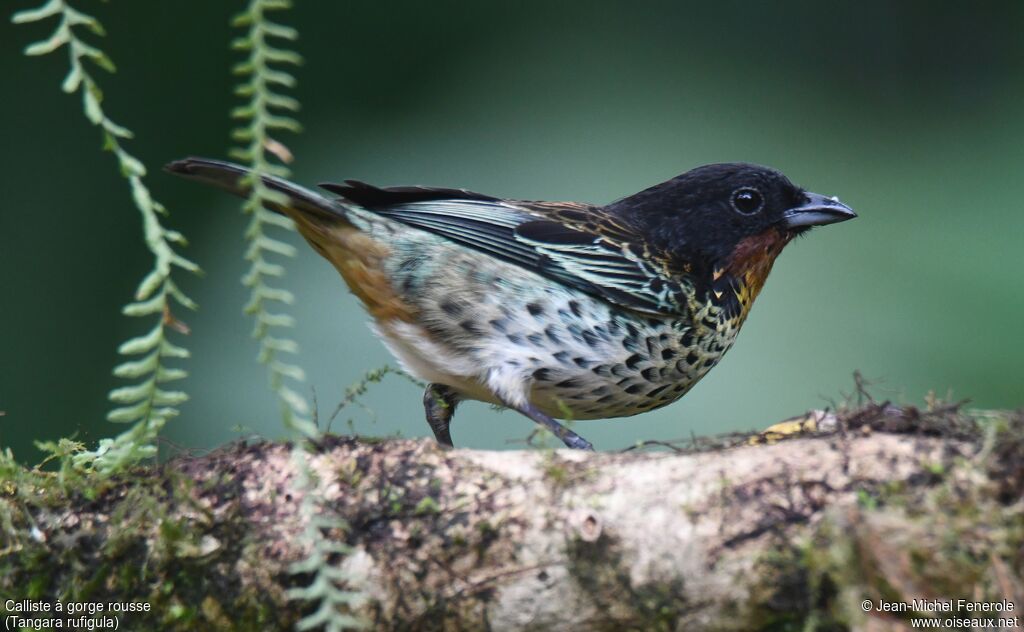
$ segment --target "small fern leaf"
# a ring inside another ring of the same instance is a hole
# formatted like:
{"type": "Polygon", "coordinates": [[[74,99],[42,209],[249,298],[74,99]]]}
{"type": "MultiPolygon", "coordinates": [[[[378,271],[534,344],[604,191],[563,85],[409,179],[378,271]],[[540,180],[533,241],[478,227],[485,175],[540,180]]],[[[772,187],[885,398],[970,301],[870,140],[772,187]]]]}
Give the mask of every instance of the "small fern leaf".
{"type": "Polygon", "coordinates": [[[156,383],[164,383],[183,379],[188,376],[187,371],[179,368],[159,367],[156,370],[156,383]]]}
{"type": "Polygon", "coordinates": [[[65,24],[61,24],[48,39],[34,43],[25,48],[24,54],[28,56],[36,56],[48,54],[67,44],[71,41],[71,36],[69,28],[65,24]]]}
{"type": "Polygon", "coordinates": [[[115,408],[107,414],[107,420],[116,423],[131,423],[136,421],[145,417],[147,412],[151,408],[150,403],[145,401],[132,406],[115,408]]]}
{"type": "Polygon", "coordinates": [[[84,78],[84,75],[80,64],[74,63],[65,78],[61,86],[62,91],[69,94],[75,92],[80,86],[84,78]]]}
{"type": "Polygon", "coordinates": [[[160,343],[164,333],[162,322],[153,327],[147,334],[130,339],[119,346],[118,351],[121,355],[131,355],[144,353],[153,349],[160,343]]]}
{"type": "Polygon", "coordinates": [[[38,8],[25,10],[15,13],[11,18],[13,23],[18,24],[40,21],[61,13],[63,6],[62,0],[50,0],[38,8]]]}
{"type": "Polygon", "coordinates": [[[159,349],[152,352],[140,360],[124,362],[115,367],[113,374],[118,377],[132,379],[140,377],[158,370],[159,366],[159,349]]]}
{"type": "Polygon", "coordinates": [[[190,353],[186,348],[174,345],[165,339],[160,344],[160,351],[162,356],[169,358],[185,359],[190,357],[190,353]]]}
{"type": "Polygon", "coordinates": [[[124,404],[131,404],[150,399],[153,395],[155,387],[155,378],[150,378],[140,383],[135,385],[121,387],[113,390],[109,394],[109,399],[115,403],[124,404]]]}
{"type": "Polygon", "coordinates": [[[144,301],[138,301],[127,304],[122,309],[123,314],[129,316],[144,316],[162,312],[166,304],[166,297],[162,292],[144,301]]]}
{"type": "Polygon", "coordinates": [[[303,369],[296,365],[278,361],[273,361],[271,364],[271,370],[283,376],[299,382],[305,381],[305,373],[303,369]]]}
{"type": "Polygon", "coordinates": [[[187,393],[180,391],[168,391],[161,389],[156,389],[152,399],[155,406],[177,406],[184,403],[189,400],[187,393]]]}

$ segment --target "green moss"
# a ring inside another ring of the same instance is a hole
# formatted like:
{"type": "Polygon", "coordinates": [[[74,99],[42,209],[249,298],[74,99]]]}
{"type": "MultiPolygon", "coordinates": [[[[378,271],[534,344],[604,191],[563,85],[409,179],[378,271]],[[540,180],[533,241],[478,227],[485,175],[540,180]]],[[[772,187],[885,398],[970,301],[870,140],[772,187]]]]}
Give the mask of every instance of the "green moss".
{"type": "MultiPolygon", "coordinates": [[[[206,542],[217,535],[203,508],[197,507],[193,498],[194,483],[184,476],[155,468],[138,468],[111,479],[80,471],[46,472],[5,463],[0,488],[0,522],[9,545],[0,552],[0,593],[15,599],[91,602],[130,601],[150,603],[150,611],[125,614],[123,621],[135,629],[193,630],[198,629],[248,630],[289,625],[288,615],[276,612],[266,594],[247,594],[229,574],[210,573],[218,565],[206,555],[221,555],[226,561],[242,557],[238,550],[224,545],[211,553],[206,542]],[[230,610],[233,616],[210,618],[218,609],[205,599],[213,595],[236,595],[231,604],[219,604],[219,613],[230,610]],[[68,507],[78,507],[77,513],[69,514],[68,507]],[[188,512],[169,513],[187,506],[188,512]]],[[[231,544],[230,537],[216,539],[231,544]]]]}
{"type": "Polygon", "coordinates": [[[425,496],[416,506],[414,511],[417,515],[430,514],[435,514],[440,512],[440,506],[434,498],[430,496],[425,496]]]}
{"type": "Polygon", "coordinates": [[[561,491],[578,483],[592,480],[596,474],[594,465],[590,463],[584,463],[562,458],[555,450],[545,450],[542,454],[541,471],[546,480],[550,483],[555,492],[561,491]]]}
{"type": "MultiPolygon", "coordinates": [[[[845,630],[862,628],[868,616],[858,606],[863,599],[910,604],[915,597],[995,602],[1007,597],[999,575],[1020,578],[1024,572],[1024,510],[1018,502],[1024,492],[1024,417],[1019,413],[974,418],[955,408],[935,405],[933,411],[897,412],[887,405],[878,405],[873,416],[857,411],[860,427],[893,424],[896,416],[909,425],[905,431],[930,436],[952,436],[979,454],[966,458],[953,454],[948,461],[927,464],[907,481],[891,482],[855,490],[856,506],[833,511],[804,535],[800,545],[787,544],[793,539],[780,539],[777,548],[759,560],[758,576],[766,578],[762,587],[756,588],[749,603],[738,605],[737,610],[747,613],[736,629],[763,630],[845,630]],[[987,477],[991,484],[977,485],[977,477],[987,477]]],[[[917,613],[889,613],[888,617],[907,621],[917,613]]]]}
{"type": "Polygon", "coordinates": [[[592,623],[594,630],[622,630],[671,631],[677,629],[677,622],[691,610],[699,606],[685,601],[682,580],[667,582],[658,581],[634,586],[629,570],[622,557],[621,547],[615,537],[604,532],[593,542],[577,538],[567,544],[569,574],[582,593],[586,594],[601,613],[592,623]]]}

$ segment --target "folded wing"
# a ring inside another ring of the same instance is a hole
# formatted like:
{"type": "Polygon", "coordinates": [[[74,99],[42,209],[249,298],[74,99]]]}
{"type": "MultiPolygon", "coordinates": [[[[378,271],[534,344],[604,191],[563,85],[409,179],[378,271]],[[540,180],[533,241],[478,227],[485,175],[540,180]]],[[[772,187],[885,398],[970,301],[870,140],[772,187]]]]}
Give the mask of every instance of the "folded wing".
{"type": "Polygon", "coordinates": [[[446,238],[463,246],[477,250],[625,308],[656,314],[677,314],[684,306],[680,281],[660,275],[637,251],[629,241],[629,229],[604,221],[600,207],[571,203],[541,203],[509,201],[463,190],[417,187],[379,188],[356,181],[347,181],[344,185],[322,184],[324,188],[381,216],[446,238]],[[598,228],[604,225],[614,227],[604,235],[598,228]]]}

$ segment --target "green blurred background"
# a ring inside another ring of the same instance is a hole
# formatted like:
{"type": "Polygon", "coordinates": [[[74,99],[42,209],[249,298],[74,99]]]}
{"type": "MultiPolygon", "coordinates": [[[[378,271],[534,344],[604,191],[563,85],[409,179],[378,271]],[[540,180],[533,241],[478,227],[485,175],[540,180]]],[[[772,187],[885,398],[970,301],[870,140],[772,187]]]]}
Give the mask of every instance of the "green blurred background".
{"type": "MultiPolygon", "coordinates": [[[[389,185],[415,183],[463,187],[506,197],[607,202],[707,162],[748,161],[772,165],[812,191],[838,195],[860,213],[860,220],[816,231],[783,254],[734,351],[680,403],[640,417],[583,423],[579,431],[604,450],[636,441],[759,427],[818,406],[851,389],[854,369],[880,381],[879,396],[918,401],[931,389],[971,399],[978,407],[1017,407],[1023,403],[1021,384],[1024,157],[1024,3],[821,2],[300,2],[282,20],[297,27],[306,64],[297,71],[303,135],[282,138],[295,153],[294,179],[307,183],[353,178],[389,185]]],[[[65,53],[25,59],[22,47],[49,34],[52,24],[16,26],[0,24],[0,185],[0,442],[28,462],[39,457],[30,440],[74,434],[89,443],[121,429],[103,421],[118,343],[150,325],[118,314],[150,263],[125,183],[75,99],[58,91],[68,64],[65,53]]],[[[79,7],[100,17],[110,34],[99,42],[120,67],[113,77],[98,72],[112,118],[137,132],[129,148],[151,168],[147,183],[191,242],[186,254],[205,268],[205,278],[180,278],[202,309],[182,316],[190,324],[189,401],[167,430],[168,440],[189,447],[211,447],[238,436],[237,425],[274,438],[284,432],[242,310],[243,217],[234,198],[162,174],[160,164],[187,155],[225,156],[232,94],[229,18],[243,3],[190,0],[99,3],[82,0],[79,7]]],[[[303,245],[286,279],[297,295],[295,338],[322,411],[332,411],[348,386],[391,359],[364,326],[365,315],[331,267],[303,245]]],[[[334,424],[341,431],[349,418],[361,433],[429,436],[416,386],[390,376],[334,424]]],[[[494,448],[513,446],[532,429],[526,419],[472,402],[461,409],[452,429],[457,445],[494,448]]],[[[37,4],[20,0],[4,5],[8,13],[37,4]]]]}

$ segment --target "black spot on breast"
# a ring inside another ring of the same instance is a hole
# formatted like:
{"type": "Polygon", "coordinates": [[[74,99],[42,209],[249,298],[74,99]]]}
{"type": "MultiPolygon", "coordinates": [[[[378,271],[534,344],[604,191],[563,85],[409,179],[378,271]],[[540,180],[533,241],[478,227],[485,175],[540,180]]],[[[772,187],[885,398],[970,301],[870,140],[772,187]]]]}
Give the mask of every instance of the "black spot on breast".
{"type": "Polygon", "coordinates": [[[506,337],[509,341],[513,343],[513,344],[522,345],[524,341],[521,334],[507,334],[506,337]]]}
{"type": "Polygon", "coordinates": [[[497,331],[502,333],[506,333],[508,322],[504,319],[494,319],[489,321],[489,325],[497,331]]]}
{"type": "Polygon", "coordinates": [[[539,368],[532,373],[533,378],[538,381],[551,381],[551,370],[547,368],[539,368]]]}
{"type": "Polygon", "coordinates": [[[453,318],[459,317],[464,312],[463,307],[451,300],[446,299],[441,301],[439,304],[440,309],[453,318]]]}
{"type": "Polygon", "coordinates": [[[621,328],[617,321],[610,321],[607,326],[608,331],[611,336],[616,336],[621,332],[621,328]]]}
{"type": "Polygon", "coordinates": [[[646,380],[650,382],[654,382],[658,380],[660,376],[660,372],[657,368],[651,367],[645,369],[641,371],[641,376],[646,380]]]}
{"type": "Polygon", "coordinates": [[[585,369],[589,368],[595,361],[588,360],[582,357],[574,357],[573,362],[578,366],[585,369]]]}
{"type": "Polygon", "coordinates": [[[468,320],[464,320],[459,324],[462,329],[472,334],[477,335],[482,335],[484,332],[483,328],[476,321],[468,320]]]}
{"type": "Polygon", "coordinates": [[[596,348],[599,343],[599,339],[594,333],[589,330],[583,330],[582,333],[582,337],[585,343],[589,345],[592,348],[596,348]]]}
{"type": "Polygon", "coordinates": [[[626,393],[631,394],[636,394],[642,391],[644,387],[642,384],[636,383],[638,384],[633,384],[629,386],[624,389],[626,393]]]}
{"type": "Polygon", "coordinates": [[[592,390],[590,394],[594,396],[600,396],[605,394],[608,392],[608,388],[605,384],[592,390]]]}
{"type": "Polygon", "coordinates": [[[570,363],[569,358],[570,354],[566,351],[560,351],[553,354],[554,359],[563,364],[569,365],[570,363]]]}
{"type": "Polygon", "coordinates": [[[550,325],[545,328],[544,333],[553,343],[558,344],[561,342],[560,338],[556,335],[554,326],[550,325]]]}
{"type": "Polygon", "coordinates": [[[601,397],[596,400],[597,403],[603,404],[611,402],[615,398],[615,394],[609,394],[601,397]]]}
{"type": "Polygon", "coordinates": [[[608,365],[599,365],[592,368],[591,371],[598,376],[607,377],[611,375],[611,371],[608,365]]]}
{"type": "Polygon", "coordinates": [[[693,366],[697,364],[700,358],[695,352],[692,351],[687,354],[686,360],[689,365],[693,366]]]}
{"type": "Polygon", "coordinates": [[[633,354],[627,358],[625,362],[626,367],[632,369],[636,369],[639,364],[644,360],[644,357],[638,354],[633,354]]]}
{"type": "Polygon", "coordinates": [[[688,330],[682,335],[681,340],[681,345],[685,348],[691,347],[694,343],[694,335],[692,330],[688,330]]]}
{"type": "Polygon", "coordinates": [[[545,312],[543,306],[535,302],[531,302],[526,305],[527,310],[532,316],[536,317],[541,315],[545,312]]]}
{"type": "Polygon", "coordinates": [[[579,380],[575,378],[568,378],[557,383],[554,385],[558,388],[579,388],[580,384],[579,380]]]}
{"type": "Polygon", "coordinates": [[[676,356],[676,352],[672,349],[666,348],[661,351],[661,356],[663,360],[670,360],[676,356]]]}
{"type": "Polygon", "coordinates": [[[568,306],[572,313],[578,318],[582,318],[583,316],[580,304],[576,300],[571,300],[568,302],[568,306]]]}
{"type": "Polygon", "coordinates": [[[628,335],[633,338],[639,337],[639,332],[637,328],[631,323],[626,323],[626,327],[628,335]]]}
{"type": "Polygon", "coordinates": [[[532,345],[538,346],[542,345],[543,341],[543,336],[538,333],[528,334],[527,339],[532,345]]]}
{"type": "Polygon", "coordinates": [[[610,373],[616,376],[628,376],[632,374],[632,371],[628,370],[624,364],[619,363],[612,366],[610,373]]]}

